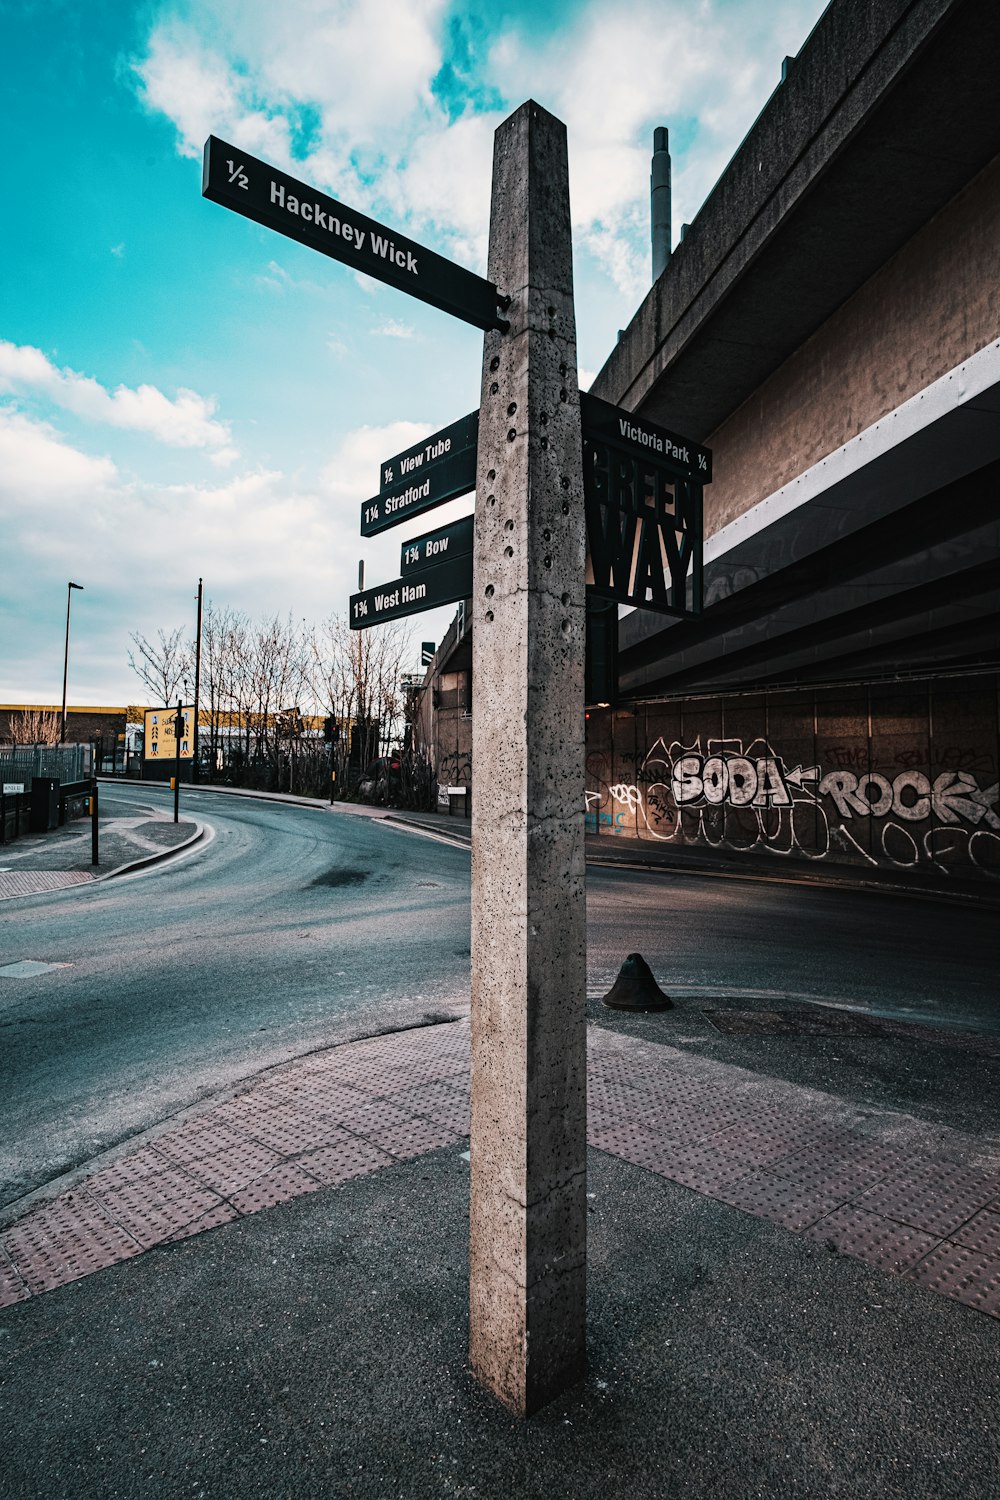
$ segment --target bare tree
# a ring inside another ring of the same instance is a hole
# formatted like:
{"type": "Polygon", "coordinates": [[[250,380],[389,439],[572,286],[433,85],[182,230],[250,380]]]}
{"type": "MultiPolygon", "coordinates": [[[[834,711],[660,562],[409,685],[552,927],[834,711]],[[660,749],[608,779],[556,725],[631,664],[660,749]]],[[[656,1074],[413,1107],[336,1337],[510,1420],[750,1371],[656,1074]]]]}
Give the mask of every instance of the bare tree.
{"type": "Polygon", "coordinates": [[[61,730],[61,714],[55,710],[25,709],[10,715],[8,726],[8,738],[13,746],[54,745],[59,743],[61,730]]]}
{"type": "MultiPolygon", "coordinates": [[[[363,632],[351,631],[345,618],[332,615],[317,628],[275,615],[258,621],[209,601],[203,616],[200,717],[212,775],[224,768],[226,776],[245,784],[326,794],[332,768],[337,792],[346,797],[355,775],[401,740],[405,700],[400,681],[403,665],[411,650],[410,630],[404,622],[375,627],[363,632]],[[339,733],[331,748],[321,737],[310,716],[334,716],[339,733]]],[[[138,633],[131,636],[137,651],[129,655],[130,666],[161,702],[169,706],[191,665],[194,645],[184,642],[181,629],[166,635],[161,629],[154,644],[138,633]]]]}
{"type": "Polygon", "coordinates": [[[168,635],[161,627],[157,633],[157,642],[153,643],[139,633],[132,633],[131,638],[137,650],[128,654],[129,665],[154,696],[155,702],[167,706],[176,701],[179,690],[184,679],[192,676],[193,659],[191,644],[185,641],[183,628],[178,627],[168,635]]]}
{"type": "Polygon", "coordinates": [[[347,793],[351,767],[357,774],[373,759],[386,753],[401,736],[404,699],[400,681],[403,665],[411,649],[411,629],[401,621],[352,632],[345,617],[333,615],[312,632],[309,639],[310,679],[313,700],[337,721],[339,734],[334,746],[334,766],[342,796],[347,793]]]}

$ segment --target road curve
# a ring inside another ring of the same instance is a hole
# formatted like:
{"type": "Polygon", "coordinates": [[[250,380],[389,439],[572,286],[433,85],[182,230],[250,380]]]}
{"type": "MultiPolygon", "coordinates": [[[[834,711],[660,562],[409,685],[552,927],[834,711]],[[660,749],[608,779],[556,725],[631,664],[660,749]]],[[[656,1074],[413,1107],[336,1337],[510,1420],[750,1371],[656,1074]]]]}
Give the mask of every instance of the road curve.
{"type": "MultiPolygon", "coordinates": [[[[125,1138],[261,1068],[332,1042],[464,1012],[469,1002],[469,860],[463,850],[414,836],[381,821],[279,804],[185,792],[185,812],[213,825],[214,839],[182,858],[133,877],[4,903],[0,909],[0,964],[27,958],[62,966],[31,979],[0,979],[0,1205],[125,1138]]],[[[117,812],[166,807],[166,792],[153,786],[102,787],[102,803],[117,812]]]]}
{"type": "MultiPolygon", "coordinates": [[[[466,1012],[469,998],[469,852],[383,821],[330,810],[184,790],[184,813],[211,825],[215,837],[186,856],[138,876],[0,904],[0,964],[27,958],[62,966],[31,979],[0,979],[0,1207],[151,1125],[268,1066],[332,1043],[466,1012]]],[[[995,912],[881,893],[784,885],[664,872],[594,869],[588,873],[588,991],[605,993],[628,952],[641,951],[670,993],[735,1001],[749,995],[801,996],[942,1025],[1000,1031],[995,912]]],[[[117,813],[167,807],[168,791],[157,786],[133,785],[103,788],[101,801],[117,813]]]]}

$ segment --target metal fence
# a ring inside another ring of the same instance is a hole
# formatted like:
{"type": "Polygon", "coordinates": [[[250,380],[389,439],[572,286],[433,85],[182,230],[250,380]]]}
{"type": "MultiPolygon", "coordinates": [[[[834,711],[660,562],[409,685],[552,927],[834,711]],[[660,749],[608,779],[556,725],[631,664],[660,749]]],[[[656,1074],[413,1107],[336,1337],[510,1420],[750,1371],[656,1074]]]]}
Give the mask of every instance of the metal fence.
{"type": "Polygon", "coordinates": [[[93,775],[93,751],[90,745],[76,744],[70,745],[15,747],[0,747],[0,781],[7,783],[23,783],[26,791],[30,791],[31,778],[35,776],[57,777],[60,782],[79,782],[93,775]]]}

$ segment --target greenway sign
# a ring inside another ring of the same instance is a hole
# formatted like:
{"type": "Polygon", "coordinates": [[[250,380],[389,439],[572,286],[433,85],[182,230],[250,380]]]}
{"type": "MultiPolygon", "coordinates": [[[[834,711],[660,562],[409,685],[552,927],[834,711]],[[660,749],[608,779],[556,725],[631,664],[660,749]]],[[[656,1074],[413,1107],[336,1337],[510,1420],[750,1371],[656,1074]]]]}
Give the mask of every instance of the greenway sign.
{"type": "Polygon", "coordinates": [[[587,592],[619,603],[683,618],[700,615],[703,602],[703,486],[711,477],[711,452],[696,443],[582,392],[581,397],[584,493],[589,564],[587,592]]]}

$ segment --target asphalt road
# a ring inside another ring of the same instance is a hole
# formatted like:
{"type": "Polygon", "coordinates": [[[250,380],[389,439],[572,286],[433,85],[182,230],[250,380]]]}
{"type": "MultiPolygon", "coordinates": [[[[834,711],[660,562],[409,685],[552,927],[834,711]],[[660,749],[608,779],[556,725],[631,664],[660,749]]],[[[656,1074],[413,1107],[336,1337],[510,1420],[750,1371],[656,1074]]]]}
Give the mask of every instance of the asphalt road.
{"type": "MultiPolygon", "coordinates": [[[[469,859],[466,852],[363,818],[258,801],[184,793],[185,814],[209,820],[216,836],[189,856],[142,874],[68,892],[0,903],[0,964],[28,958],[67,966],[36,978],[0,981],[0,1205],[238,1078],[322,1045],[460,1012],[469,1004],[469,859]]],[[[101,788],[102,805],[118,813],[167,804],[169,793],[152,787],[101,788]]]]}
{"type": "MultiPolygon", "coordinates": [[[[0,1208],[132,1135],[269,1065],[333,1042],[465,1012],[469,993],[469,853],[364,816],[185,791],[185,812],[211,824],[215,837],[194,853],[138,877],[0,904],[0,964],[28,958],[66,966],[31,979],[0,980],[0,1208]]],[[[998,1030],[996,913],[882,894],[713,879],[702,876],[596,869],[588,877],[590,996],[606,991],[628,951],[642,951],[666,989],[698,997],[798,995],[948,1024],[998,1030]]],[[[102,789],[102,802],[119,813],[167,803],[168,792],[144,786],[102,789]]]]}

